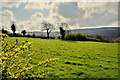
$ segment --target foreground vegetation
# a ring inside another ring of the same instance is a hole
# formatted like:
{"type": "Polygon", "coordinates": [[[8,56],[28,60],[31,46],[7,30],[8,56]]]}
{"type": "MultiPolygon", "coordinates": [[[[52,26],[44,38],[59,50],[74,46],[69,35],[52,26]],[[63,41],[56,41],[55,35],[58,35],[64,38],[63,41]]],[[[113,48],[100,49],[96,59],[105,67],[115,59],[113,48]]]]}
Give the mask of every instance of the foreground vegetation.
{"type": "MultiPolygon", "coordinates": [[[[28,40],[26,40],[22,42],[18,42],[18,39],[16,39],[16,41],[12,43],[8,43],[10,42],[6,41],[6,37],[8,37],[8,35],[4,34],[0,35],[2,36],[0,40],[1,40],[2,44],[1,44],[2,46],[0,48],[1,48],[2,60],[2,69],[0,67],[0,72],[2,71],[2,79],[5,80],[3,79],[7,80],[5,79],[11,80],[13,78],[20,78],[18,79],[25,78],[25,79],[32,78],[42,78],[46,76],[46,73],[49,71],[42,70],[42,69],[33,74],[30,74],[28,73],[31,72],[33,73],[33,70],[38,68],[38,67],[40,68],[41,66],[45,66],[49,64],[51,63],[49,62],[54,62],[58,60],[58,58],[49,59],[43,60],[45,61],[40,61],[36,64],[32,64],[31,61],[34,57],[36,54],[35,52],[31,52],[30,50],[31,44],[28,40]],[[25,56],[22,56],[23,55],[25,56]]],[[[0,65],[1,67],[1,62],[0,65]]]]}
{"type": "MultiPolygon", "coordinates": [[[[49,74],[45,77],[49,77],[70,78],[117,78],[118,76],[118,57],[117,59],[118,53],[118,43],[111,43],[93,42],[75,41],[65,41],[54,39],[55,40],[48,39],[30,38],[29,37],[27,41],[32,42],[31,51],[33,51],[37,53],[35,56],[31,61],[32,64],[36,64],[40,61],[47,60],[45,59],[52,58],[59,58],[59,61],[56,63],[52,63],[51,65],[47,65],[42,67],[38,69],[35,69],[31,72],[28,73],[32,75],[40,69],[44,70],[49,71],[49,74]]],[[[7,38],[7,40],[12,43],[13,43],[17,38],[19,42],[25,41],[27,38],[17,37],[11,37],[7,38]]],[[[25,56],[30,53],[28,52],[23,55],[20,56],[25,56]]]]}

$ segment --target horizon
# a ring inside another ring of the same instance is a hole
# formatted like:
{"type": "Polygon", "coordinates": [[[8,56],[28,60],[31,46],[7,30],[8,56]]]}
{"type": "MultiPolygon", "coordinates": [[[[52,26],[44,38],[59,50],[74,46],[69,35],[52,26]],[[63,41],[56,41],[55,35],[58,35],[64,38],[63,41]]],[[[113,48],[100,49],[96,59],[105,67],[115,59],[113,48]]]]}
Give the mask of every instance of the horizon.
{"type": "MultiPolygon", "coordinates": [[[[80,30],[78,29],[83,30],[91,29],[95,29],[108,28],[118,28],[119,30],[120,27],[117,27],[111,26],[109,27],[98,27],[94,28],[96,27],[90,27],[92,28],[89,27],[85,28],[73,29],[70,30],[80,30]]],[[[27,31],[27,33],[32,32],[45,32],[46,34],[46,31],[37,30],[39,31],[35,30],[37,31],[27,31]]],[[[54,30],[50,33],[55,32],[59,32],[59,30],[54,30]]],[[[10,31],[12,34],[12,30],[7,30],[10,31]]],[[[22,33],[20,32],[15,32],[18,33],[22,33]]],[[[6,30],[5,28],[4,30],[6,30]]]]}

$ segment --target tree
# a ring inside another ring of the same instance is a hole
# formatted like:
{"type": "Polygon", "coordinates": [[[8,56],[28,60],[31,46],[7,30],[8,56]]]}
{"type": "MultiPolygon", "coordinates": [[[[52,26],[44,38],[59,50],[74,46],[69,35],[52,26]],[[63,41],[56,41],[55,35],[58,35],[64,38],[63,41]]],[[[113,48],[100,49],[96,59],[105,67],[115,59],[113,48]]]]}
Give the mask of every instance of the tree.
{"type": "Polygon", "coordinates": [[[8,31],[3,29],[2,27],[2,33],[7,34],[8,34],[8,31]]]}
{"type": "Polygon", "coordinates": [[[26,34],[26,30],[22,30],[24,31],[20,32],[24,35],[26,34]]]}
{"type": "Polygon", "coordinates": [[[62,36],[62,40],[64,40],[65,35],[67,31],[68,25],[67,23],[63,22],[59,24],[60,33],[62,36]]]}
{"type": "Polygon", "coordinates": [[[42,31],[46,30],[47,32],[47,37],[49,40],[49,35],[53,29],[55,29],[53,25],[50,23],[43,21],[42,24],[42,31]]]}
{"type": "Polygon", "coordinates": [[[60,33],[62,36],[62,40],[64,40],[65,32],[65,31],[62,27],[58,28],[60,29],[60,33]]]}
{"type": "Polygon", "coordinates": [[[12,29],[14,36],[15,34],[16,28],[14,22],[11,26],[11,31],[12,29]]]}
{"type": "Polygon", "coordinates": [[[8,34],[8,31],[4,29],[4,26],[2,26],[2,33],[7,34],[8,34]]]}
{"type": "Polygon", "coordinates": [[[2,33],[5,33],[5,31],[3,27],[2,29],[2,33]]]}

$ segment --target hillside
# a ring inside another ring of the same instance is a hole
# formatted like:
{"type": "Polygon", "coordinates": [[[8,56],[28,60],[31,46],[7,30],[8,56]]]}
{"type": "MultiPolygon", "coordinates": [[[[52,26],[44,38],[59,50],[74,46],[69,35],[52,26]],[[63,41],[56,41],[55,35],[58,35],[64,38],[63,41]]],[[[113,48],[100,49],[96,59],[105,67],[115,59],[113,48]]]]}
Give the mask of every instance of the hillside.
{"type": "Polygon", "coordinates": [[[78,32],[83,34],[92,35],[90,36],[100,35],[105,38],[115,38],[120,37],[120,35],[118,33],[120,29],[120,27],[105,27],[101,28],[97,28],[85,29],[81,29],[71,30],[71,32],[76,32],[74,33],[78,32]]]}
{"type": "MultiPolygon", "coordinates": [[[[28,37],[28,41],[32,42],[31,51],[36,52],[37,54],[31,61],[33,65],[37,64],[40,61],[51,58],[59,58],[59,61],[55,63],[53,63],[47,66],[40,67],[39,69],[45,70],[49,71],[49,74],[45,77],[64,78],[117,78],[118,72],[118,57],[117,59],[118,53],[118,43],[109,43],[93,42],[75,41],[65,41],[54,39],[43,39],[33,38],[29,38],[28,37]]],[[[11,38],[7,38],[7,42],[8,40],[11,44],[16,40],[14,39],[18,39],[19,42],[25,41],[27,38],[13,37],[9,37],[11,38]]],[[[29,74],[33,74],[33,73],[38,71],[39,70],[35,69],[29,74]]],[[[22,54],[22,56],[25,56],[29,52],[22,54]]]]}
{"type": "MultiPolygon", "coordinates": [[[[92,36],[99,35],[100,35],[104,38],[115,38],[120,37],[120,35],[117,33],[120,31],[120,27],[105,27],[101,28],[96,28],[82,29],[78,29],[70,30],[70,32],[79,33],[80,33],[92,36]]],[[[26,34],[31,34],[35,33],[37,35],[41,35],[46,36],[46,32],[29,32],[26,34]]],[[[60,35],[60,33],[58,32],[51,32],[50,34],[51,36],[55,36],[56,37],[60,35]]]]}

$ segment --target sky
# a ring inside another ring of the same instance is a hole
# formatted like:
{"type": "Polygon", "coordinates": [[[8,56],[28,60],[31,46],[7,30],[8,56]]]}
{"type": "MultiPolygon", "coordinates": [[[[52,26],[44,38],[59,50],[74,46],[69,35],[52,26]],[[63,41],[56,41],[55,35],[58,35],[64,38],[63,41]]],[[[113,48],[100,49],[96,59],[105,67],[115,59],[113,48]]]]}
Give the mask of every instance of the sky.
{"type": "Polygon", "coordinates": [[[118,3],[116,2],[3,2],[1,3],[0,4],[0,16],[1,20],[0,21],[0,26],[4,26],[4,28],[10,31],[11,29],[10,27],[13,21],[14,21],[15,24],[17,28],[17,32],[20,32],[25,29],[25,30],[30,31],[41,31],[41,24],[43,20],[52,24],[55,26],[55,30],[59,30],[58,23],[65,22],[67,23],[69,28],[72,29],[76,29],[91,28],[108,27],[118,27],[118,3]]]}

